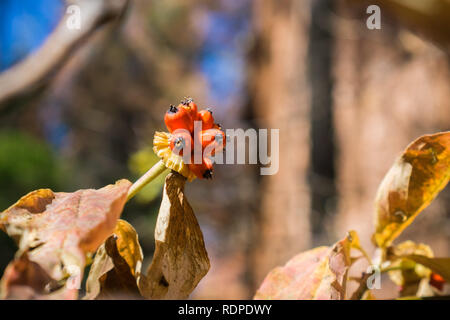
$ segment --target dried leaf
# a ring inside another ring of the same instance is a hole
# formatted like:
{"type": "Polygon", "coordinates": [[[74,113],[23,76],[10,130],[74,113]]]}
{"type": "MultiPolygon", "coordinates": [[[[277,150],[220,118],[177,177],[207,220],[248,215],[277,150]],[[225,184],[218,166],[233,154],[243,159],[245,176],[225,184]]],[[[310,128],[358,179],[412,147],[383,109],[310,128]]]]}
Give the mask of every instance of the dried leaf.
{"type": "Polygon", "coordinates": [[[267,276],[258,290],[254,298],[257,299],[263,299],[330,300],[341,300],[346,298],[346,286],[348,270],[352,263],[350,255],[350,249],[359,247],[359,243],[358,238],[355,232],[351,231],[346,238],[338,242],[332,247],[320,247],[307,251],[296,256],[292,259],[283,267],[278,267],[272,270],[267,276]]]}
{"type": "Polygon", "coordinates": [[[143,255],[141,247],[138,239],[138,235],[135,229],[128,222],[119,219],[118,223],[114,231],[114,235],[117,237],[116,242],[116,246],[117,250],[120,255],[126,262],[130,272],[134,277],[138,279],[140,275],[142,264],[143,259],[143,255]]]}
{"type": "Polygon", "coordinates": [[[89,274],[86,283],[86,295],[82,298],[86,300],[91,300],[96,299],[102,290],[102,286],[105,280],[107,273],[114,268],[114,264],[111,258],[106,251],[105,244],[102,244],[98,249],[95,255],[94,260],[90,268],[89,274]]]}
{"type": "Polygon", "coordinates": [[[141,298],[137,284],[140,280],[143,256],[136,231],[129,223],[119,219],[113,235],[108,238],[102,246],[98,249],[87,280],[86,286],[87,292],[84,299],[118,299],[141,298]]]}
{"type": "Polygon", "coordinates": [[[404,296],[415,295],[417,292],[422,279],[429,279],[431,273],[430,269],[409,259],[405,258],[409,255],[414,254],[420,254],[429,257],[433,257],[432,249],[428,246],[420,243],[418,244],[411,241],[406,241],[388,249],[388,259],[392,261],[390,268],[391,268],[400,270],[393,270],[388,272],[390,279],[396,284],[401,287],[401,295],[404,296]]]}
{"type": "Polygon", "coordinates": [[[210,265],[201,230],[193,211],[186,198],[184,192],[185,178],[178,173],[172,172],[166,178],[161,206],[159,212],[155,232],[155,253],[146,278],[140,281],[140,290],[144,297],[152,299],[186,299],[209,270],[210,265]]]}
{"type": "Polygon", "coordinates": [[[448,183],[450,176],[450,131],[431,135],[426,135],[421,137],[408,146],[402,155],[395,163],[385,177],[378,190],[376,201],[376,214],[375,219],[376,231],[372,239],[379,248],[389,246],[392,242],[417,216],[423,209],[427,207],[436,196],[448,183]]]}
{"type": "Polygon", "coordinates": [[[22,255],[22,256],[12,261],[7,267],[4,272],[3,279],[1,283],[1,292],[4,293],[3,298],[14,300],[47,299],[77,299],[77,289],[63,288],[58,284],[58,282],[51,278],[43,268],[38,264],[29,260],[26,253],[22,255]]]}
{"type": "MultiPolygon", "coordinates": [[[[12,262],[10,266],[11,273],[5,273],[2,279],[2,288],[7,290],[2,290],[2,297],[8,298],[15,289],[10,285],[16,283],[7,277],[13,277],[31,280],[23,275],[18,275],[19,272],[25,274],[39,270],[44,271],[49,277],[47,285],[54,280],[61,286],[62,281],[66,289],[78,288],[83,275],[87,254],[95,251],[113,231],[125,203],[128,190],[131,184],[128,180],[121,180],[112,185],[96,190],[90,189],[77,191],[73,193],[54,192],[48,189],[42,189],[34,191],[21,198],[18,202],[0,214],[0,224],[7,233],[17,241],[19,247],[17,260],[12,262]],[[25,255],[30,262],[24,260],[25,255]]],[[[39,297],[39,293],[45,292],[45,288],[30,285],[30,288],[36,293],[35,297],[39,297]]],[[[21,285],[27,285],[22,280],[21,285]]]]}
{"type": "Polygon", "coordinates": [[[426,267],[438,274],[442,277],[445,281],[450,283],[450,258],[431,258],[426,256],[413,254],[414,255],[409,255],[403,257],[409,259],[426,267]]]}

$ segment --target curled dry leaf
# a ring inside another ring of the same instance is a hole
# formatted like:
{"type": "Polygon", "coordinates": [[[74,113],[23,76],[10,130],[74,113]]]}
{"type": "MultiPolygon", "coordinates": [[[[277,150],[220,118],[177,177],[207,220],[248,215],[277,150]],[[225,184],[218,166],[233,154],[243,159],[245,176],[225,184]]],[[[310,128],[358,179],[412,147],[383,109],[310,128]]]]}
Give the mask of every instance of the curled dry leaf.
{"type": "Polygon", "coordinates": [[[98,249],[89,273],[86,285],[87,294],[83,299],[137,299],[141,298],[138,286],[140,279],[143,256],[136,231],[129,223],[123,220],[118,220],[114,233],[98,249]]]}
{"type": "Polygon", "coordinates": [[[441,277],[447,282],[450,283],[450,258],[433,258],[421,255],[412,254],[403,257],[409,259],[428,268],[439,275],[441,277]]]}
{"type": "Polygon", "coordinates": [[[73,288],[61,288],[60,284],[49,276],[47,272],[38,264],[29,260],[27,254],[25,253],[10,263],[5,270],[0,290],[6,294],[3,298],[24,300],[39,299],[60,299],[69,300],[77,298],[77,289],[73,288]],[[53,292],[49,293],[50,289],[53,292]]]}
{"type": "Polygon", "coordinates": [[[209,270],[210,266],[209,259],[206,251],[202,233],[194,213],[185,196],[184,189],[186,178],[172,171],[166,178],[161,206],[159,212],[155,232],[155,251],[153,259],[148,271],[146,279],[140,281],[140,289],[144,297],[152,299],[186,299],[209,270]]]}
{"type": "Polygon", "coordinates": [[[331,247],[319,247],[300,254],[291,259],[285,266],[273,269],[266,277],[256,294],[254,298],[259,299],[320,300],[342,300],[346,298],[346,287],[348,270],[352,263],[350,255],[351,248],[359,249],[359,241],[355,231],[350,231],[348,236],[331,247]]]}
{"type": "Polygon", "coordinates": [[[424,256],[418,255],[410,255],[406,258],[410,259],[427,267],[436,273],[443,279],[448,283],[450,283],[450,258],[429,258],[424,256]]]}
{"type": "Polygon", "coordinates": [[[422,279],[429,279],[431,273],[430,269],[407,258],[406,257],[412,254],[420,254],[432,258],[433,254],[432,250],[429,246],[420,243],[418,244],[412,241],[405,241],[393,247],[388,248],[388,259],[392,261],[390,268],[394,270],[388,272],[390,279],[401,288],[401,295],[404,296],[416,295],[422,282],[422,279]]]}
{"type": "Polygon", "coordinates": [[[450,176],[450,131],[431,135],[425,135],[410,144],[385,177],[378,190],[376,200],[376,214],[375,219],[376,231],[373,237],[375,244],[380,247],[387,247],[417,216],[436,196],[448,183],[450,176]]]}
{"type": "MultiPolygon", "coordinates": [[[[54,192],[49,189],[42,189],[34,191],[21,198],[18,202],[0,214],[0,224],[3,230],[18,242],[19,249],[16,255],[17,259],[10,264],[1,281],[2,298],[10,298],[16,290],[15,286],[18,282],[11,279],[22,279],[19,286],[27,286],[27,281],[31,281],[28,288],[34,292],[31,296],[38,298],[52,298],[52,295],[44,296],[55,291],[54,283],[63,290],[78,289],[83,275],[87,254],[95,251],[113,231],[125,203],[128,190],[131,184],[128,180],[121,180],[113,184],[97,190],[90,189],[77,191],[72,193],[54,192]],[[37,286],[28,275],[34,272],[39,273],[44,280],[37,286]]],[[[70,295],[75,298],[77,294],[70,295]]]]}

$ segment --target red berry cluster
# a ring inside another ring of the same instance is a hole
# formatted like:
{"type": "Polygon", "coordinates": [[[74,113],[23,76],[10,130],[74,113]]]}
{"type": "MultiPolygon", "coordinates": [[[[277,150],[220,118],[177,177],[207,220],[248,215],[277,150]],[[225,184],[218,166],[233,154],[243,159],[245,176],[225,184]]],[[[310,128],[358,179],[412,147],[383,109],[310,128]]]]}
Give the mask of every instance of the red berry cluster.
{"type": "Polygon", "coordinates": [[[183,150],[189,150],[191,155],[191,160],[188,165],[190,170],[200,179],[204,178],[208,179],[212,178],[213,167],[213,163],[210,157],[214,155],[216,151],[222,151],[226,143],[226,137],[219,124],[215,124],[211,109],[207,109],[199,111],[196,105],[191,98],[186,98],[176,107],[171,105],[164,118],[165,123],[169,131],[172,135],[170,139],[170,149],[177,154],[183,155],[183,150]],[[193,152],[194,146],[194,141],[202,145],[202,164],[195,164],[193,152]],[[201,130],[194,137],[194,121],[201,121],[201,130]],[[207,153],[204,152],[208,146],[207,153]]]}

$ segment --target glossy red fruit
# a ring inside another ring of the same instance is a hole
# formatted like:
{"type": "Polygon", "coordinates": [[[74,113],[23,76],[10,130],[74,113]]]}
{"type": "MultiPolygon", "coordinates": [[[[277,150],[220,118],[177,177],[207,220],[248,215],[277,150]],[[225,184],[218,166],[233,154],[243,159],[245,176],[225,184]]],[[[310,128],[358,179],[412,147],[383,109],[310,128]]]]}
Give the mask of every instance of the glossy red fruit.
{"type": "Polygon", "coordinates": [[[171,133],[178,129],[184,129],[190,131],[188,132],[193,132],[194,126],[193,120],[189,112],[184,108],[176,107],[171,105],[166,113],[164,117],[164,121],[168,129],[171,133]]]}
{"type": "Polygon", "coordinates": [[[202,162],[201,164],[195,164],[194,161],[193,156],[190,164],[188,164],[190,170],[200,179],[212,179],[213,169],[213,165],[212,160],[206,157],[203,157],[202,162]]]}
{"type": "Polygon", "coordinates": [[[200,139],[199,139],[202,145],[202,150],[205,150],[208,146],[208,150],[211,151],[211,155],[215,155],[215,152],[219,152],[223,150],[225,148],[226,144],[226,138],[225,134],[222,130],[216,129],[210,129],[206,130],[203,130],[200,134],[200,139]]]}
{"type": "Polygon", "coordinates": [[[192,119],[192,121],[198,120],[198,108],[196,104],[194,103],[192,98],[188,97],[181,101],[181,102],[178,107],[183,108],[186,110],[191,117],[192,119]]]}
{"type": "Polygon", "coordinates": [[[201,110],[198,114],[198,121],[199,119],[202,123],[202,130],[206,130],[211,129],[214,127],[214,119],[212,113],[212,112],[209,108],[205,110],[201,110]]]}
{"type": "Polygon", "coordinates": [[[188,131],[184,130],[180,130],[178,129],[173,132],[173,133],[170,139],[169,138],[170,146],[171,150],[176,154],[182,156],[184,152],[185,151],[189,153],[191,153],[193,146],[193,140],[191,135],[188,131]]]}
{"type": "Polygon", "coordinates": [[[440,291],[442,291],[444,287],[445,282],[446,282],[444,278],[439,275],[439,274],[432,272],[430,277],[429,284],[434,287],[440,291]]]}

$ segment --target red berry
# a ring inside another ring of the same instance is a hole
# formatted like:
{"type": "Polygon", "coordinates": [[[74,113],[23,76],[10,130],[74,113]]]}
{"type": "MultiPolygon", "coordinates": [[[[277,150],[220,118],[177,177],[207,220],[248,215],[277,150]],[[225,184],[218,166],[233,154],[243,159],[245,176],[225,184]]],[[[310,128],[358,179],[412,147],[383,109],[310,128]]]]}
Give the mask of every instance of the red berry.
{"type": "Polygon", "coordinates": [[[192,137],[188,131],[184,130],[176,129],[173,133],[169,141],[171,150],[176,154],[182,156],[185,149],[186,152],[191,153],[193,146],[193,142],[192,137]]]}
{"type": "Polygon", "coordinates": [[[206,130],[210,129],[214,127],[214,119],[212,115],[212,111],[209,109],[205,109],[207,110],[201,110],[198,114],[198,120],[202,121],[202,130],[206,130]]]}
{"type": "Polygon", "coordinates": [[[432,272],[429,280],[429,284],[434,287],[440,291],[442,291],[444,287],[445,281],[439,274],[432,272]]]}
{"type": "Polygon", "coordinates": [[[202,162],[201,164],[195,164],[193,160],[194,160],[192,156],[191,162],[188,166],[191,171],[200,179],[212,179],[213,167],[213,165],[212,160],[206,157],[203,157],[202,162]]]}
{"type": "Polygon", "coordinates": [[[186,98],[182,101],[181,102],[178,107],[183,108],[186,110],[191,117],[192,119],[192,121],[198,120],[198,109],[196,104],[194,103],[192,98],[188,97],[189,98],[186,98]]]}
{"type": "Polygon", "coordinates": [[[214,155],[216,151],[219,152],[224,149],[224,148],[226,144],[226,137],[224,132],[218,129],[210,129],[206,130],[203,130],[200,134],[200,139],[202,146],[202,150],[206,150],[204,149],[208,147],[208,149],[211,153],[211,155],[214,155]]]}
{"type": "Polygon", "coordinates": [[[189,113],[188,113],[186,109],[177,107],[171,105],[169,109],[164,116],[164,120],[166,125],[168,129],[171,133],[178,129],[184,129],[190,131],[188,132],[193,132],[194,126],[193,120],[189,113]]]}

